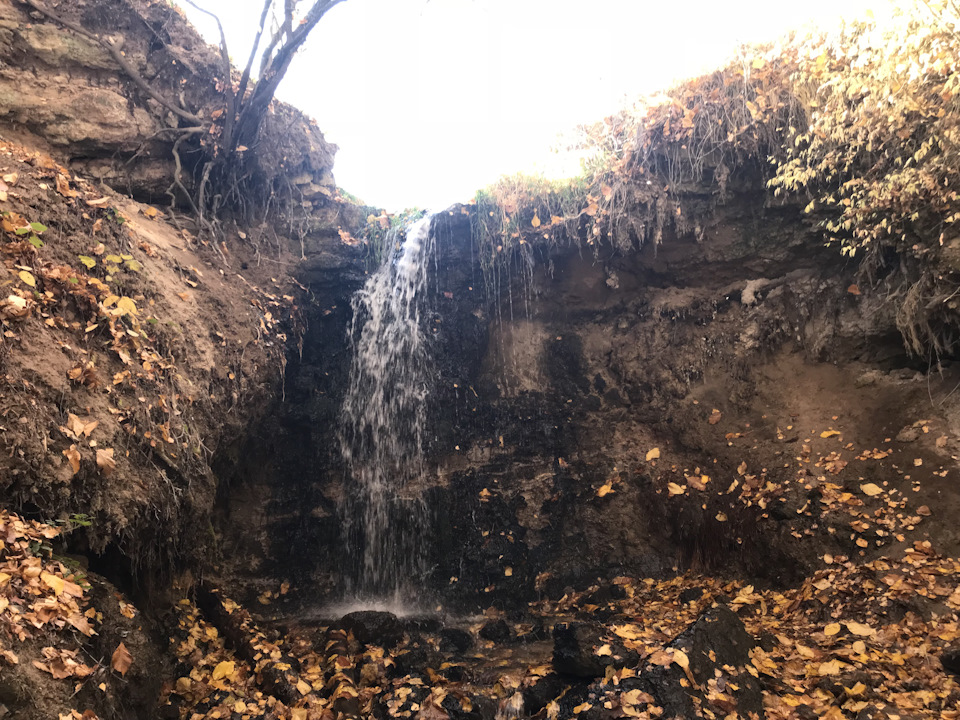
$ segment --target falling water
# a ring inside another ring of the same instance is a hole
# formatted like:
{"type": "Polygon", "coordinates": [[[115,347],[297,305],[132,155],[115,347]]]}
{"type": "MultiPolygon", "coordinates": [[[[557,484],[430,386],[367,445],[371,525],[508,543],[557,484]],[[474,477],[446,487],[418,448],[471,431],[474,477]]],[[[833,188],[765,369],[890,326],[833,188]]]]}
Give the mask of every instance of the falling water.
{"type": "Polygon", "coordinates": [[[350,332],[353,354],[349,380],[341,414],[340,443],[346,474],[346,490],[342,508],[345,542],[349,552],[348,594],[365,602],[382,601],[408,604],[425,572],[424,538],[427,510],[416,486],[423,473],[423,436],[426,399],[429,391],[430,365],[421,323],[429,259],[432,254],[431,215],[409,226],[402,246],[395,250],[398,234],[388,236],[383,263],[352,300],[353,320],[350,332]]]}

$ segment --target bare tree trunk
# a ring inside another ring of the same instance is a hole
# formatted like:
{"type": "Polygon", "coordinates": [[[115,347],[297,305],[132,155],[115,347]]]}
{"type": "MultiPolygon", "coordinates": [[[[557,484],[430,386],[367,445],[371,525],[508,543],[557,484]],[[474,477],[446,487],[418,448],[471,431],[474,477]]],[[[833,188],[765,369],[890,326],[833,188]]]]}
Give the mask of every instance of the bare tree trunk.
{"type": "Polygon", "coordinates": [[[244,173],[245,153],[254,155],[261,129],[277,90],[297,52],[301,49],[312,31],[328,11],[345,0],[312,0],[309,8],[298,21],[296,10],[301,0],[264,0],[254,43],[238,84],[234,86],[227,42],[219,17],[199,5],[200,0],[185,0],[188,4],[213,18],[219,29],[223,79],[223,111],[216,120],[210,120],[211,113],[191,110],[153,89],[123,52],[122,45],[88,31],[81,26],[56,14],[46,6],[44,0],[21,0],[35,10],[67,29],[95,41],[107,50],[124,72],[143,93],[188,124],[189,128],[171,130],[184,133],[176,142],[173,153],[179,169],[170,190],[187,193],[186,199],[202,225],[208,226],[207,213],[215,214],[227,197],[241,195],[246,177],[244,173]],[[196,135],[207,139],[198,142],[203,158],[197,166],[193,198],[180,178],[180,158],[178,151],[183,141],[196,135]],[[264,35],[270,10],[282,5],[282,22],[260,55],[260,76],[252,81],[253,68],[264,35]],[[220,133],[200,132],[219,122],[220,133]]]}
{"type": "Polygon", "coordinates": [[[273,43],[264,51],[261,74],[248,100],[241,98],[233,146],[228,149],[234,151],[241,146],[252,146],[256,139],[270,104],[294,57],[323,16],[331,9],[345,0],[316,0],[297,26],[293,30],[292,1],[286,0],[284,25],[279,34],[286,33],[286,38],[279,43],[273,43]]]}

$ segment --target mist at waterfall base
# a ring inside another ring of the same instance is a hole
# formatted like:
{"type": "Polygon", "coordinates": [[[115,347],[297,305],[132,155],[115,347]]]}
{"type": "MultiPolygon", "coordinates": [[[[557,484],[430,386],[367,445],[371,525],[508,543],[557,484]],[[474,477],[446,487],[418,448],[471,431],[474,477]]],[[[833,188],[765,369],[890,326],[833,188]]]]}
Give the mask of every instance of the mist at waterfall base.
{"type": "Polygon", "coordinates": [[[352,299],[353,320],[349,331],[352,356],[349,381],[341,411],[339,437],[345,473],[345,488],[340,510],[343,531],[345,597],[342,604],[345,609],[384,609],[401,615],[418,611],[426,600],[420,590],[426,571],[426,551],[429,530],[428,509],[418,487],[424,471],[423,444],[427,400],[432,373],[421,320],[424,309],[428,266],[435,242],[431,232],[432,216],[428,216],[407,227],[401,246],[399,230],[387,236],[382,264],[352,299]]]}

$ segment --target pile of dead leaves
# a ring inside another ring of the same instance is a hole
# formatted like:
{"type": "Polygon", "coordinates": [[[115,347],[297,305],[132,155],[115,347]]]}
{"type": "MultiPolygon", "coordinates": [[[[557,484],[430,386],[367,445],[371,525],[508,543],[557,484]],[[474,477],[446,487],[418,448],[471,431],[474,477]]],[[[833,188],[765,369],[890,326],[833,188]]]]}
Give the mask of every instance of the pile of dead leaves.
{"type": "MultiPolygon", "coordinates": [[[[18,654],[10,647],[4,647],[4,640],[21,643],[41,637],[41,631],[49,630],[61,633],[71,628],[85,636],[93,636],[97,615],[95,609],[86,607],[84,582],[60,562],[50,558],[48,542],[60,534],[60,529],[46,524],[27,521],[5,511],[0,511],[0,660],[11,665],[19,663],[18,654]]],[[[32,661],[36,667],[57,679],[89,677],[96,667],[88,665],[77,648],[60,648],[51,646],[41,649],[43,659],[32,661]]]]}

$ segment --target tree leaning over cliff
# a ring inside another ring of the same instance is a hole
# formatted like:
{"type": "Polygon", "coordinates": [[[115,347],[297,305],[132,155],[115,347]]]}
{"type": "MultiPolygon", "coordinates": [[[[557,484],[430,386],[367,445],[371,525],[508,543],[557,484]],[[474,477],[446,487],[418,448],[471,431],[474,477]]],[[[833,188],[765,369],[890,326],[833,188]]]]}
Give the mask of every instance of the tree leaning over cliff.
{"type": "Polygon", "coordinates": [[[254,41],[244,68],[239,74],[232,68],[227,42],[219,18],[192,0],[185,0],[188,4],[211,17],[219,28],[223,78],[217,83],[223,106],[214,110],[185,107],[181,100],[166,97],[148,83],[122,50],[123,42],[96,34],[50,9],[43,0],[21,0],[42,15],[68,29],[96,42],[106,50],[140,90],[177,118],[177,126],[168,129],[178,137],[173,147],[176,170],[170,193],[174,201],[187,201],[203,225],[209,227],[223,207],[247,207],[244,193],[252,157],[256,155],[262,127],[277,90],[295,56],[324,15],[344,0],[312,0],[305,11],[301,11],[302,0],[264,0],[254,41]],[[203,160],[195,165],[195,177],[189,188],[182,178],[181,148],[184,142],[198,140],[203,160]],[[264,45],[264,37],[272,17],[275,25],[264,45]],[[259,64],[256,79],[253,72],[259,55],[259,64]]]}

